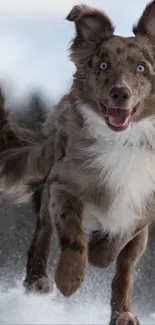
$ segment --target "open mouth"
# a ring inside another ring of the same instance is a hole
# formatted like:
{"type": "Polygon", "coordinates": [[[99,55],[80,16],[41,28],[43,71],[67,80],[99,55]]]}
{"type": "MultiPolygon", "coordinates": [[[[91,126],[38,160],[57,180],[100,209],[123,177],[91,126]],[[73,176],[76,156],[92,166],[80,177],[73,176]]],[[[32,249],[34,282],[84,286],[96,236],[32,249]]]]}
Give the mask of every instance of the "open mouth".
{"type": "Polygon", "coordinates": [[[104,115],[105,120],[109,127],[116,131],[119,131],[127,129],[130,124],[130,120],[132,115],[135,113],[136,109],[137,108],[132,109],[114,108],[106,107],[102,105],[102,111],[104,115]]]}

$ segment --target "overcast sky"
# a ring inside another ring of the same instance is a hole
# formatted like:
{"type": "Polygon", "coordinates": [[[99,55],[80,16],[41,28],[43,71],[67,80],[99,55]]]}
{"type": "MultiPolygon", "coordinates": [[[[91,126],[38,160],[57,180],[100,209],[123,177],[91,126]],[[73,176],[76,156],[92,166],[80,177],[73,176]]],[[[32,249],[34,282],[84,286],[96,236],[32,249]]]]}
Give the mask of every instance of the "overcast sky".
{"type": "MultiPolygon", "coordinates": [[[[73,6],[82,2],[74,0],[25,0],[6,0],[0,2],[0,43],[1,47],[0,64],[0,80],[7,80],[7,84],[14,88],[17,94],[22,94],[30,89],[39,88],[55,100],[65,92],[70,85],[72,74],[74,70],[73,64],[68,60],[68,44],[74,34],[74,25],[64,19],[73,6]]],[[[116,32],[126,36],[131,35],[132,26],[137,20],[148,1],[146,0],[92,0],[85,0],[83,3],[105,10],[111,18],[116,26],[116,32]]]]}

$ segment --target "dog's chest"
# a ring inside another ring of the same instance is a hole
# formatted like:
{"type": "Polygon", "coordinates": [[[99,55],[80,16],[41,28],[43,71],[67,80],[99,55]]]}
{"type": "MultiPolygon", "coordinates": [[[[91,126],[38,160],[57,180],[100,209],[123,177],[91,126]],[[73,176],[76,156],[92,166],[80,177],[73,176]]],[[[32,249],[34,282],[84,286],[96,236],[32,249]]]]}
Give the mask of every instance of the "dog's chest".
{"type": "Polygon", "coordinates": [[[155,187],[155,155],[145,148],[133,146],[119,146],[108,144],[106,147],[105,143],[102,149],[98,144],[88,149],[94,158],[88,168],[97,170],[98,186],[105,187],[106,195],[109,201],[108,209],[104,206],[97,207],[92,204],[86,204],[84,213],[85,217],[84,226],[86,230],[90,230],[102,228],[113,233],[120,233],[132,230],[141,219],[145,217],[143,213],[145,206],[152,197],[155,187]],[[93,217],[95,217],[96,222],[93,217]]]}

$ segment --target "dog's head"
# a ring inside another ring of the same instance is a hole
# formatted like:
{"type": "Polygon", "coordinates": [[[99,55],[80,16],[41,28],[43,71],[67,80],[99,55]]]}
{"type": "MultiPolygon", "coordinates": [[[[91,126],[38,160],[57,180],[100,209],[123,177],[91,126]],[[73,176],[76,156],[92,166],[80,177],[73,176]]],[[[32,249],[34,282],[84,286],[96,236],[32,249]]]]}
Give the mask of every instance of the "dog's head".
{"type": "Polygon", "coordinates": [[[76,67],[75,84],[79,91],[86,100],[94,103],[94,108],[100,115],[104,116],[106,122],[111,129],[118,131],[126,129],[130,124],[148,116],[155,115],[155,1],[152,1],[145,9],[137,24],[133,29],[134,37],[122,37],[114,34],[114,27],[111,21],[104,12],[93,9],[83,5],[74,7],[66,18],[75,23],[76,31],[76,35],[71,46],[71,57],[74,62],[76,67]]]}

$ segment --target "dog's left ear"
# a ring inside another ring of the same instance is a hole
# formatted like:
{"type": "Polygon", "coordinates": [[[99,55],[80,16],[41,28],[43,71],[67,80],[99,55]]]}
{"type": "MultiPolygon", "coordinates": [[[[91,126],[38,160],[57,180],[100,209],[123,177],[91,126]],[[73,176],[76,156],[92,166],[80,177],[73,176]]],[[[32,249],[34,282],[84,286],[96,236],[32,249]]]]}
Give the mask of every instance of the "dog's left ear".
{"type": "Polygon", "coordinates": [[[114,29],[113,25],[111,21],[106,15],[104,12],[94,9],[84,5],[79,5],[81,6],[75,6],[68,15],[66,19],[75,23],[77,35],[80,39],[85,41],[90,40],[97,39],[99,36],[108,37],[112,35],[114,31],[114,29]]]}
{"type": "Polygon", "coordinates": [[[145,9],[136,26],[133,27],[133,32],[136,36],[138,35],[155,36],[155,1],[152,1],[147,5],[145,9]]]}

